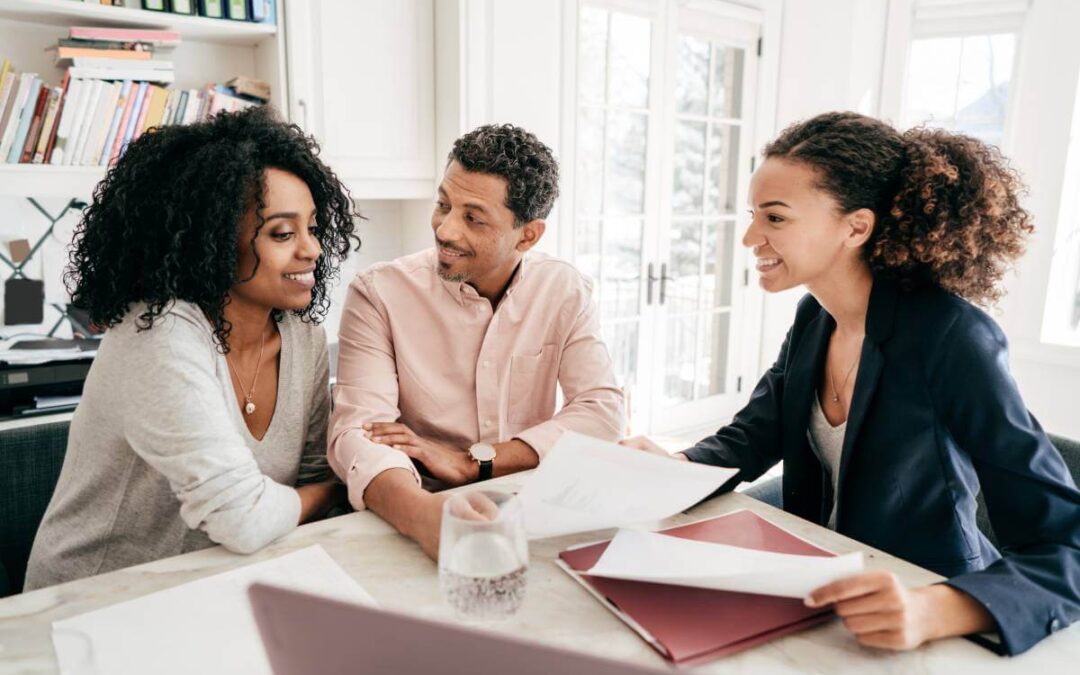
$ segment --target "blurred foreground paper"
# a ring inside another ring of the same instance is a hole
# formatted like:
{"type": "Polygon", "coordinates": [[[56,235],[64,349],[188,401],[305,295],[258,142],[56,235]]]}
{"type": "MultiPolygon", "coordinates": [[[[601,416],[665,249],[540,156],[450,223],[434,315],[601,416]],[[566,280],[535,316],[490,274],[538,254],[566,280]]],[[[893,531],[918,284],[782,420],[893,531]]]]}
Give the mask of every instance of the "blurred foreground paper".
{"type": "Polygon", "coordinates": [[[863,556],[859,552],[831,557],[796,555],[770,552],[633,530],[620,530],[595,565],[584,573],[588,575],[729,591],[801,598],[818,588],[834,581],[860,573],[863,569],[863,556]]]}
{"type": "Polygon", "coordinates": [[[347,601],[373,605],[373,599],[318,545],[236,569],[53,623],[53,641],[62,675],[87,675],[249,673],[271,673],[246,592],[252,583],[259,582],[347,601]]]}
{"type": "Polygon", "coordinates": [[[519,496],[522,501],[526,531],[530,539],[534,539],[616,527],[662,519],[688,509],[714,492],[735,475],[738,470],[678,461],[570,432],[562,435],[535,472],[527,481],[519,496]]]}

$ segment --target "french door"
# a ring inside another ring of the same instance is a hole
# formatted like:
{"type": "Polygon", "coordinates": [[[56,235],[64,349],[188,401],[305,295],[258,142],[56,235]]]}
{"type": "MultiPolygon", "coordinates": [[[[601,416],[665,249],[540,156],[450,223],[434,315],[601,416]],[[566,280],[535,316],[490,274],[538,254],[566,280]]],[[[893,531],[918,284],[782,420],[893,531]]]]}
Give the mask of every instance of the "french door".
{"type": "Polygon", "coordinates": [[[674,0],[586,0],[572,3],[575,55],[570,95],[574,101],[572,189],[573,223],[569,255],[594,280],[604,333],[619,378],[630,399],[632,432],[661,433],[694,427],[729,415],[740,397],[743,341],[738,327],[746,304],[746,256],[740,252],[737,214],[745,199],[753,147],[753,113],[761,23],[751,11],[719,1],[678,2],[674,0]]]}

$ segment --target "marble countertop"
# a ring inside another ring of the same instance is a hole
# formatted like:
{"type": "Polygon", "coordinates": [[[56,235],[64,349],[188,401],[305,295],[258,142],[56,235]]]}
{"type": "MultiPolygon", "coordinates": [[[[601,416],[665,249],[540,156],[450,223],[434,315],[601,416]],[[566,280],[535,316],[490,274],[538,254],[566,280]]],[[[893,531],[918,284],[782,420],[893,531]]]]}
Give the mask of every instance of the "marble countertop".
{"type": "MultiPolygon", "coordinates": [[[[359,512],[303,526],[254,555],[240,556],[216,547],[0,600],[0,674],[58,673],[51,637],[52,622],[318,543],[384,607],[448,621],[458,621],[439,593],[437,567],[411,542],[370,512],[359,512]]],[[[904,654],[862,648],[836,620],[694,669],[701,673],[831,673],[885,674],[960,673],[1018,673],[1046,675],[1076,671],[1080,658],[1080,623],[1055,634],[1018,658],[1002,658],[963,639],[947,639],[904,654]]],[[[531,542],[527,597],[519,613],[504,622],[484,626],[572,649],[643,664],[663,665],[661,657],[553,563],[559,551],[571,545],[610,536],[613,532],[595,532],[531,542]]],[[[869,569],[892,569],[910,587],[938,581],[939,576],[745,496],[732,492],[655,525],[666,528],[746,508],[833,552],[864,551],[869,569]]],[[[494,480],[504,489],[516,489],[521,475],[494,480]]]]}

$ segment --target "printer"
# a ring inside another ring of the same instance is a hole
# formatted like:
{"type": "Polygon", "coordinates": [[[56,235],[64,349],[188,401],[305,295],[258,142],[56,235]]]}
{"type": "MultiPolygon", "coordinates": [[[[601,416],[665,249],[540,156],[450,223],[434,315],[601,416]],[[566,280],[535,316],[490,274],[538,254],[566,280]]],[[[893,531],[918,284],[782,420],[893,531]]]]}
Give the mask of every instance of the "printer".
{"type": "Polygon", "coordinates": [[[63,340],[52,339],[21,341],[0,352],[0,418],[28,416],[38,414],[71,411],[74,407],[92,363],[99,340],[90,339],[63,340]]]}

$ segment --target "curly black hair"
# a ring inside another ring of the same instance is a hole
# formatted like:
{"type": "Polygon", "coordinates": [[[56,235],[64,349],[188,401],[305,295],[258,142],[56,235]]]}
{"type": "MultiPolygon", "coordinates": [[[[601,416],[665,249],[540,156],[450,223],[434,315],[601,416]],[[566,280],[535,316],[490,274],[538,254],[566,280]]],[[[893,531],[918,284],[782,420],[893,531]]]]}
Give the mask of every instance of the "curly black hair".
{"type": "Polygon", "coordinates": [[[551,149],[530,132],[510,124],[480,126],[455,141],[447,162],[457,161],[463,168],[469,171],[499,176],[507,181],[507,206],[515,215],[515,228],[535,219],[548,217],[558,193],[559,169],[551,149]]]}
{"type": "MultiPolygon", "coordinates": [[[[214,336],[220,350],[227,353],[231,326],[223,314],[229,289],[238,283],[239,233],[244,217],[254,209],[257,226],[249,244],[255,253],[255,240],[263,226],[265,171],[273,167],[294,174],[307,184],[316,207],[317,236],[323,252],[316,262],[311,304],[293,313],[308,322],[319,323],[329,311],[331,282],[338,277],[340,264],[359,239],[354,235],[356,212],[348,190],[319,158],[317,143],[297,126],[279,121],[268,107],[256,107],[237,113],[220,113],[204,123],[159,128],[138,138],[94,190],[94,198],[77,225],[64,278],[73,305],[88,312],[91,322],[109,327],[119,324],[133,303],[144,302],[147,308],[136,318],[139,330],[148,330],[176,299],[190,302],[200,307],[214,326],[214,336]]],[[[275,310],[273,319],[280,322],[283,312],[275,310]]]]}
{"type": "Polygon", "coordinates": [[[996,147],[966,135],[919,126],[902,133],[882,121],[852,112],[831,112],[791,125],[765,147],[763,155],[801,162],[817,170],[818,188],[833,196],[843,214],[867,207],[876,213],[875,229],[862,251],[875,274],[899,279],[906,288],[931,282],[970,301],[989,306],[1001,298],[999,283],[1010,264],[1023,253],[1027,236],[1033,231],[1030,214],[1019,205],[1026,189],[1020,177],[996,147]]]}

